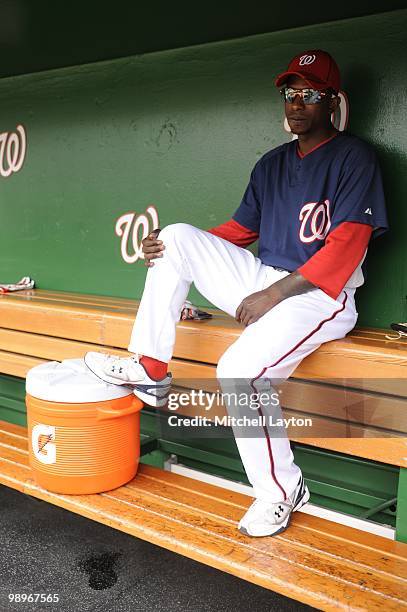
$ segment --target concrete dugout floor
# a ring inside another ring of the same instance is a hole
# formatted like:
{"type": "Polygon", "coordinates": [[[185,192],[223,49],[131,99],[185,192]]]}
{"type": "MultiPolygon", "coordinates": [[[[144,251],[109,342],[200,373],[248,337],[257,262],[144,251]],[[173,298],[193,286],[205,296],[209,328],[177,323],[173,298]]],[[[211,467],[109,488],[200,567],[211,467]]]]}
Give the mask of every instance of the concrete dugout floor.
{"type": "Polygon", "coordinates": [[[257,612],[286,611],[306,612],[314,609],[222,572],[82,517],[0,485],[0,612],[19,610],[26,612],[46,610],[77,612],[134,612],[138,611],[199,612],[252,610],[257,612]],[[59,593],[59,603],[9,603],[8,593],[59,593]]]}

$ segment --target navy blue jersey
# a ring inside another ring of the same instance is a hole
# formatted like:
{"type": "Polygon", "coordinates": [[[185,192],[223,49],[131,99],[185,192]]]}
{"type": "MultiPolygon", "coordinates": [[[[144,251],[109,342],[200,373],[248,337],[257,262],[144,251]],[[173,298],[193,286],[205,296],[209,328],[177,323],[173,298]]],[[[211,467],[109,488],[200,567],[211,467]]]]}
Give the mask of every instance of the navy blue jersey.
{"type": "Polygon", "coordinates": [[[357,222],[371,225],[374,229],[373,235],[377,236],[388,229],[384,195],[380,170],[375,153],[371,147],[362,140],[346,132],[340,132],[334,137],[301,158],[297,150],[297,140],[286,143],[266,153],[255,165],[241,203],[232,218],[248,229],[259,233],[259,257],[264,264],[293,271],[310,259],[324,245],[328,234],[343,222],[357,222]]]}

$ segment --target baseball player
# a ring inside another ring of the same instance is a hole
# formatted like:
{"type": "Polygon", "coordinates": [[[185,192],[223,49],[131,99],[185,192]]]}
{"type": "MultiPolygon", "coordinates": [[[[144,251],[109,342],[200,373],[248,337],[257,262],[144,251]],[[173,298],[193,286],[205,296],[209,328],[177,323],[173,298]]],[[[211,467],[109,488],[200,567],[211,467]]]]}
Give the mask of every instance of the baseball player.
{"type": "MultiPolygon", "coordinates": [[[[370,239],[388,229],[381,176],[375,153],[367,143],[345,131],[338,132],[330,118],[339,105],[340,75],[337,64],[326,51],[308,50],[294,57],[287,68],[274,82],[281,90],[286,117],[292,133],[299,137],[264,154],[255,165],[240,205],[230,221],[206,231],[184,223],[176,223],[155,231],[142,242],[148,271],[144,290],[128,348],[132,356],[124,358],[91,352],[84,357],[87,365],[98,376],[109,383],[131,385],[136,395],[149,405],[163,405],[171,383],[167,365],[172,356],[177,323],[191,283],[216,307],[236,318],[244,327],[240,336],[225,352],[217,365],[218,381],[245,380],[253,390],[262,381],[287,379],[303,359],[323,343],[344,337],[356,324],[355,290],[364,283],[363,265],[370,239]],[[244,248],[257,240],[258,257],[244,248]]],[[[258,437],[236,437],[237,446],[256,499],[239,522],[239,531],[250,536],[276,535],[288,528],[291,514],[307,502],[310,495],[300,469],[295,463],[287,436],[274,437],[266,423],[258,437]]]]}

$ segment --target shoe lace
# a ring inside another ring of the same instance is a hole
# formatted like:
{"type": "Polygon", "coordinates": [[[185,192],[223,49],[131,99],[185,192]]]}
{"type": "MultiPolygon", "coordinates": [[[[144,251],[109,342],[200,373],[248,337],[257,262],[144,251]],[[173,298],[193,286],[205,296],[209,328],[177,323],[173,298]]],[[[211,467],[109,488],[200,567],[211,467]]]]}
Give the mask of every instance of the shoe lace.
{"type": "Polygon", "coordinates": [[[141,365],[139,362],[137,355],[134,355],[129,358],[123,358],[116,355],[109,355],[106,366],[109,370],[116,367],[122,370],[128,366],[130,361],[137,365],[141,365]]]}

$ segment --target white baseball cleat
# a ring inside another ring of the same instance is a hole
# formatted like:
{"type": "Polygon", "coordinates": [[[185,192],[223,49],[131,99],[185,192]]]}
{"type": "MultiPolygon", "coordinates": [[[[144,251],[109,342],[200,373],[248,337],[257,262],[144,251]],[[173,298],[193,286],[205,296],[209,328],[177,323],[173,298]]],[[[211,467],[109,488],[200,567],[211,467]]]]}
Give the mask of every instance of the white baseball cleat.
{"type": "Polygon", "coordinates": [[[149,377],[146,370],[135,355],[127,358],[119,358],[118,356],[95,352],[89,352],[85,354],[84,361],[88,368],[99,378],[105,382],[118,385],[125,385],[132,388],[135,395],[145,403],[151,406],[157,407],[161,407],[166,404],[172,380],[172,375],[168,374],[162,379],[157,381],[149,377]]]}
{"type": "Polygon", "coordinates": [[[272,536],[280,533],[286,530],[290,523],[292,513],[302,507],[310,499],[309,488],[305,485],[302,474],[293,493],[284,501],[274,503],[259,499],[256,499],[242,518],[239,523],[238,528],[240,532],[246,535],[255,537],[272,536]]]}

